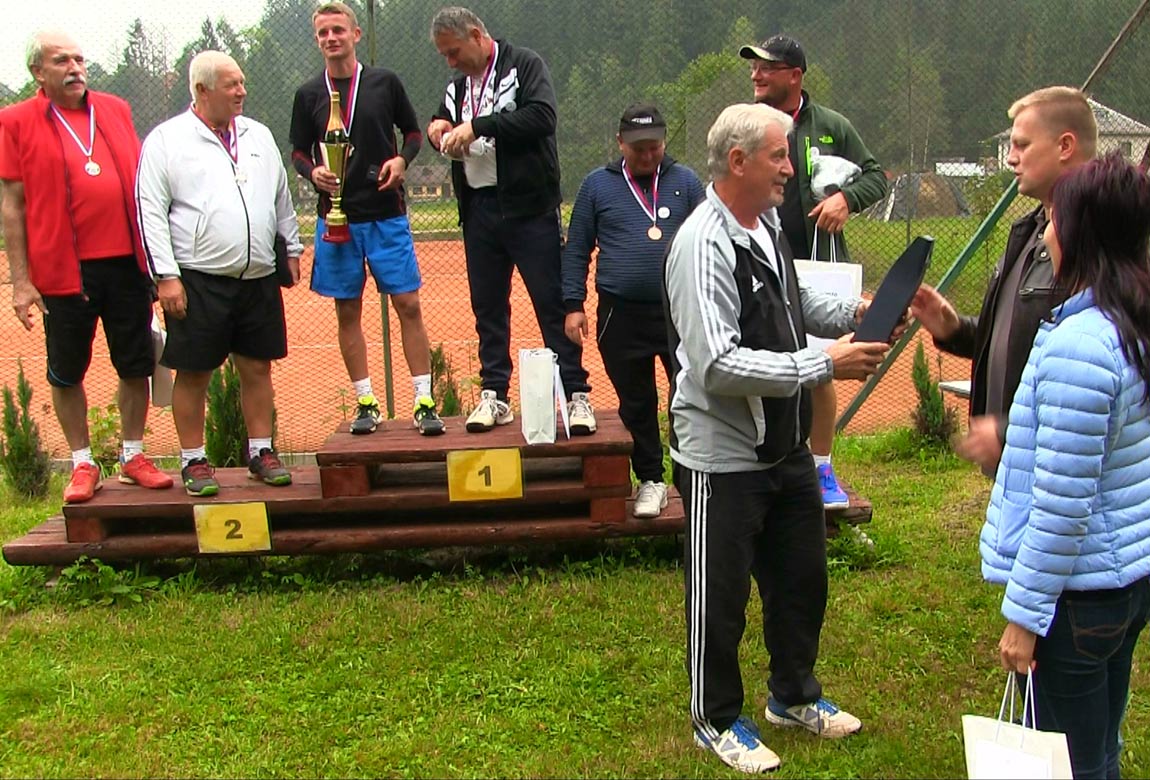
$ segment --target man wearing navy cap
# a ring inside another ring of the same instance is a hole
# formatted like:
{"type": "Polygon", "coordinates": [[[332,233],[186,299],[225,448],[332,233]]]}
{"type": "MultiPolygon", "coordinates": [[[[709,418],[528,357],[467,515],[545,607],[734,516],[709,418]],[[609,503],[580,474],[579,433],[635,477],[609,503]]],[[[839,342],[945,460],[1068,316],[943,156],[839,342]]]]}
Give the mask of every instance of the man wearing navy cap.
{"type": "Polygon", "coordinates": [[[696,173],[665,155],[666,123],[656,106],[636,103],[623,112],[617,137],[621,158],[590,173],[583,181],[574,204],[562,266],[562,290],[566,310],[565,329],[567,337],[580,346],[590,331],[584,309],[588,271],[593,249],[598,246],[595,281],[598,298],[595,338],[607,373],[619,398],[619,415],[633,438],[632,467],[640,484],[632,512],[638,518],[656,518],[667,503],[659,427],[655,359],[660,360],[669,378],[670,360],[661,290],[663,255],[677,229],[705,195],[696,173]]]}
{"type": "MultiPolygon", "coordinates": [[[[849,216],[866,208],[884,196],[887,187],[885,175],[851,123],[841,114],[813,102],[802,86],[808,62],[799,42],[785,35],[775,35],[758,45],[743,45],[738,54],[750,60],[755,103],[764,103],[791,116],[794,121],[794,130],[789,139],[789,152],[794,174],[786,186],[783,205],[778,208],[783,230],[795,258],[849,260],[842,231],[849,216]],[[861,167],[861,173],[817,204],[811,185],[813,161],[819,155],[833,155],[850,161],[861,167]]],[[[813,417],[810,444],[822,486],[826,508],[846,508],[849,504],[848,497],[839,485],[831,464],[831,454],[837,405],[833,383],[825,383],[813,391],[813,417]]]]}

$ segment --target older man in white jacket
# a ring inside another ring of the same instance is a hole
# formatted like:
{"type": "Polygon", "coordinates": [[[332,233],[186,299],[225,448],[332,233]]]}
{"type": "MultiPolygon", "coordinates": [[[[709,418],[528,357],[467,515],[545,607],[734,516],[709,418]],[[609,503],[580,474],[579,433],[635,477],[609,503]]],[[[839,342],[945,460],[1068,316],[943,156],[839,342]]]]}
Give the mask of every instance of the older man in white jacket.
{"type": "Polygon", "coordinates": [[[246,92],[243,73],[231,56],[208,50],[197,55],[190,64],[189,85],[193,101],[188,111],[157,126],[144,141],[137,181],[139,219],[145,250],[157,285],[169,335],[161,362],[177,371],[173,397],[173,415],[181,448],[182,479],[189,495],[216,496],[219,486],[204,449],[205,399],[211,373],[232,353],[240,379],[244,420],[249,434],[249,477],[274,485],[290,485],[291,477],[272,448],[273,392],[270,361],[286,357],[287,345],[283,304],[277,276],[274,246],[277,234],[286,240],[287,260],[293,280],[298,280],[300,245],[296,217],[278,148],[268,128],[241,115],[246,92]]]}

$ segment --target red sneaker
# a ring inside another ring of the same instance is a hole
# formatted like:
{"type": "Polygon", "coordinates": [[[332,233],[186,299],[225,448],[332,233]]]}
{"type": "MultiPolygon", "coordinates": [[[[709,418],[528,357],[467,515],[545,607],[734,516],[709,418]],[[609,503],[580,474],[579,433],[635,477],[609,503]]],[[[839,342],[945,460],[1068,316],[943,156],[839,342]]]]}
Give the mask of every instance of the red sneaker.
{"type": "Polygon", "coordinates": [[[131,459],[122,465],[119,477],[119,482],[127,484],[137,484],[143,487],[153,489],[164,489],[172,487],[174,483],[172,477],[158,470],[152,462],[145,457],[142,453],[138,453],[131,459]]]}
{"type": "Polygon", "coordinates": [[[64,502],[71,504],[84,502],[91,499],[96,491],[102,487],[99,468],[91,463],[82,463],[74,468],[70,481],[63,494],[64,502]]]}

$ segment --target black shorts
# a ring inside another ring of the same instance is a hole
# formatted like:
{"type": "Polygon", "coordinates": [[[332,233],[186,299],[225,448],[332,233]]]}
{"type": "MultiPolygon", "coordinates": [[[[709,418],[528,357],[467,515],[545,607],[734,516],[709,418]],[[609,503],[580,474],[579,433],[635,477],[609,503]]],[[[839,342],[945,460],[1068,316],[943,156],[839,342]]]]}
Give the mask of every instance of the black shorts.
{"type": "Polygon", "coordinates": [[[277,360],[287,355],[286,325],[280,288],[275,273],[259,279],[243,280],[182,269],[181,274],[187,301],[187,315],[182,320],[166,315],[167,341],[160,363],[172,369],[190,371],[211,371],[220,366],[231,352],[257,360],[277,360]]]}
{"type": "Polygon", "coordinates": [[[91,361],[97,318],[102,321],[112,363],[119,377],[126,379],[150,377],[155,369],[151,327],[153,292],[151,281],[140,269],[135,258],[128,256],[80,262],[83,294],[64,296],[42,296],[47,312],[43,318],[47,351],[47,380],[55,387],[72,387],[82,383],[91,361]]]}

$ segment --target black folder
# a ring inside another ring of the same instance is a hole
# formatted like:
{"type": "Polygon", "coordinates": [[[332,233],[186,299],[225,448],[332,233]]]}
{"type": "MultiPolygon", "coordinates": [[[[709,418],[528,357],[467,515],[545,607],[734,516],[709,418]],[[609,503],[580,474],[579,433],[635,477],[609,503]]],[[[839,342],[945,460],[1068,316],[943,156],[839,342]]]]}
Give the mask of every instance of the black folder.
{"type": "Polygon", "coordinates": [[[893,264],[882,281],[852,340],[856,342],[889,342],[892,334],[905,313],[922,282],[933,251],[934,239],[928,236],[918,236],[893,264]]]}

